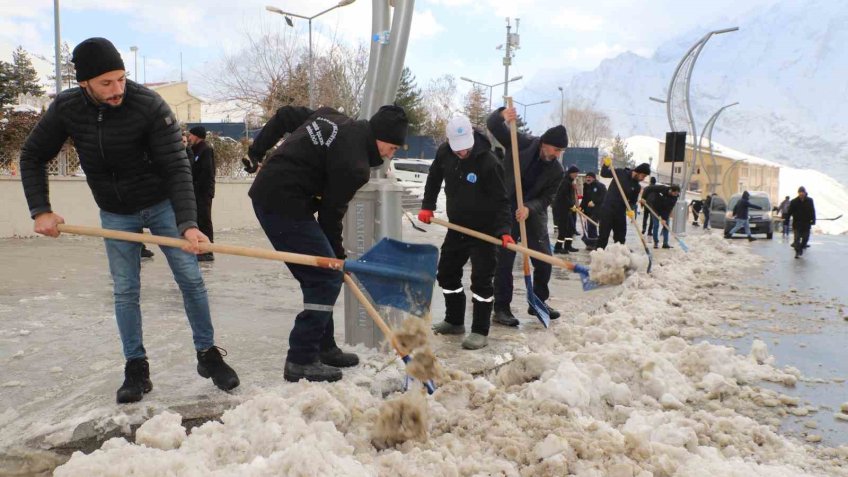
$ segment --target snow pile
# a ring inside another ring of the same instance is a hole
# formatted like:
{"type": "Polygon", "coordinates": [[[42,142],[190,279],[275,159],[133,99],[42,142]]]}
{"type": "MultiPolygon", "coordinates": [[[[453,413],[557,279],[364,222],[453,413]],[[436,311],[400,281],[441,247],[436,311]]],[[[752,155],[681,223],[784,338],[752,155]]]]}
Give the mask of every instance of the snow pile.
{"type": "Polygon", "coordinates": [[[182,417],[178,414],[167,411],[155,416],[140,426],[136,433],[136,443],[142,445],[152,448],[164,450],[170,450],[178,448],[186,438],[186,432],[182,424],[182,417]]]}
{"type": "MultiPolygon", "coordinates": [[[[89,456],[77,453],[55,472],[57,476],[108,475],[331,475],[335,476],[382,475],[630,476],[715,475],[764,476],[847,475],[848,446],[831,449],[789,439],[777,433],[778,416],[790,413],[804,415],[797,398],[757,385],[762,379],[792,387],[800,374],[794,369],[777,369],[764,344],[754,344],[750,356],[737,354],[733,348],[688,340],[749,313],[719,296],[747,273],[727,263],[757,264],[759,259],[741,247],[716,237],[688,237],[691,253],[673,252],[657,257],[651,277],[638,271],[625,278],[620,287],[607,287],[610,296],[597,310],[555,322],[548,331],[527,332],[538,354],[519,357],[483,378],[452,371],[432,397],[417,388],[385,399],[368,381],[347,378],[335,384],[295,383],[266,390],[223,414],[221,422],[209,422],[193,430],[178,447],[167,450],[113,439],[89,456]]],[[[158,425],[166,435],[177,429],[163,417],[158,425]]],[[[377,374],[375,365],[366,361],[361,369],[377,374]]]]}
{"type": "Polygon", "coordinates": [[[623,244],[614,243],[606,247],[606,249],[600,249],[590,252],[590,279],[600,284],[611,285],[621,284],[627,276],[629,271],[642,269],[643,270],[647,268],[647,257],[638,255],[631,252],[627,246],[623,244]]]}

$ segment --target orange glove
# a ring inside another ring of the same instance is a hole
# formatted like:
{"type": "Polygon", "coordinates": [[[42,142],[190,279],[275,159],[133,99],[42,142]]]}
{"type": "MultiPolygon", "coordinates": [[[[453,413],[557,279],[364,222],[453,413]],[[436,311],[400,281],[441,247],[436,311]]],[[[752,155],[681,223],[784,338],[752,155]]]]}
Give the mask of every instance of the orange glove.
{"type": "Polygon", "coordinates": [[[421,209],[418,214],[418,220],[426,224],[430,224],[431,220],[434,216],[433,211],[424,209],[421,209]]]}
{"type": "Polygon", "coordinates": [[[502,244],[502,245],[506,249],[508,244],[515,244],[515,242],[513,238],[510,234],[505,234],[501,236],[502,244]]]}

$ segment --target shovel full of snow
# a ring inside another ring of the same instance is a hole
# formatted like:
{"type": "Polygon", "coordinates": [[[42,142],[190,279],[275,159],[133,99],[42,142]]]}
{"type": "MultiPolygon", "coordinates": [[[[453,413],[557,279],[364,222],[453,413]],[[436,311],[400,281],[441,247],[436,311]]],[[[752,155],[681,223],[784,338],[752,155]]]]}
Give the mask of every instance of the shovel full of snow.
{"type": "MultiPolygon", "coordinates": [[[[354,273],[359,281],[376,303],[408,312],[417,316],[423,316],[429,312],[435,280],[438,252],[436,246],[420,244],[411,244],[391,239],[384,238],[370,249],[357,260],[348,260],[276,251],[258,248],[210,243],[200,243],[201,252],[208,252],[274,260],[303,265],[354,273]]],[[[189,243],[184,239],[74,225],[62,224],[58,226],[60,232],[180,248],[189,243]]]]}
{"type": "MultiPolygon", "coordinates": [[[[588,291],[598,287],[599,284],[589,279],[590,273],[589,268],[583,265],[564,260],[533,250],[521,245],[513,244],[508,244],[507,248],[517,253],[525,254],[531,257],[558,267],[572,271],[580,275],[582,286],[584,291],[588,291]]],[[[433,217],[430,222],[481,240],[497,245],[502,246],[502,241],[494,237],[466,227],[433,217]]]]}

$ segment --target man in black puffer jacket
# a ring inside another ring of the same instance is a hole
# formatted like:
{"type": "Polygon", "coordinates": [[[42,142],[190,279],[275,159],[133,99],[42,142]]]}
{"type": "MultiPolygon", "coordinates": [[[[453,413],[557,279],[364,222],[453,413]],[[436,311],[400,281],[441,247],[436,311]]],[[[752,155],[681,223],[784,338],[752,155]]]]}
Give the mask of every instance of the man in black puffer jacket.
{"type": "Polygon", "coordinates": [[[633,169],[627,168],[612,168],[612,158],[606,157],[603,161],[600,176],[613,179],[609,186],[610,190],[605,196],[599,212],[599,236],[597,248],[605,249],[609,242],[609,237],[612,232],[614,242],[624,244],[626,239],[628,217],[632,219],[635,218],[635,208],[641,188],[641,183],[650,173],[650,164],[642,163],[633,169]],[[627,201],[622,196],[621,191],[616,183],[616,178],[620,183],[627,201]],[[628,203],[631,209],[626,208],[628,203]]]}
{"type": "MultiPolygon", "coordinates": [[[[65,220],[53,211],[49,198],[46,163],[54,157],[69,137],[73,139],[88,183],[99,208],[103,228],[132,232],[148,228],[156,235],[185,238],[192,244],[183,250],[161,247],[181,291],[197,352],[198,373],[226,391],[239,385],[238,376],[223,360],[215,343],[206,289],[194,254],[199,252],[198,243],[210,241],[197,227],[195,202],[190,166],[181,142],[179,125],[171,110],[158,94],[125,78],[123,61],[112,43],[102,37],[82,41],[74,50],[72,59],[80,87],[66,90],[58,95],[28,137],[21,153],[21,176],[31,215],[35,222],[35,232],[54,237],[59,235],[58,225],[65,220]]],[[[114,289],[116,317],[126,359],[125,381],[117,393],[118,403],[139,401],[152,387],[143,339],[139,302],[141,244],[107,239],[105,243],[114,289]]]]}
{"type": "MultiPolygon", "coordinates": [[[[303,107],[281,107],[257,135],[248,152],[247,169],[255,171],[265,155],[286,133],[291,133],[263,164],[249,192],[257,218],[276,250],[325,257],[345,258],[346,254],[342,241],[342,220],[357,190],[369,181],[371,168],[382,165],[384,157],[387,161],[405,141],[408,123],[404,110],[396,106],[383,106],[369,121],[352,119],[329,107],[313,110],[303,107]]],[[[304,301],[304,309],[297,317],[289,338],[289,348],[284,370],[284,379],[294,382],[304,378],[310,381],[336,381],[342,378],[340,367],[356,366],[359,361],[356,354],[342,352],[334,340],[333,307],[340,292],[343,279],[340,271],[293,264],[288,264],[288,268],[300,283],[304,301]]]]}
{"type": "MultiPolygon", "coordinates": [[[[567,130],[561,125],[549,129],[540,137],[519,133],[517,137],[524,204],[524,210],[518,210],[517,205],[510,130],[506,123],[515,120],[517,116],[514,108],[499,108],[490,114],[487,120],[487,127],[494,137],[507,150],[504,162],[504,180],[513,213],[511,235],[516,239],[519,235],[519,221],[525,218],[527,232],[526,245],[532,249],[551,256],[551,251],[548,233],[548,218],[547,211],[553,200],[563,176],[563,169],[558,159],[568,145],[567,130]]],[[[506,326],[518,326],[519,322],[510,309],[513,291],[512,269],[516,254],[505,248],[499,250],[498,265],[495,280],[495,300],[493,321],[506,326]]],[[[552,271],[552,265],[532,258],[534,272],[533,277],[534,293],[541,301],[546,301],[550,294],[548,286],[552,271]]],[[[560,318],[560,313],[546,305],[552,319],[560,318]]],[[[528,313],[532,314],[536,311],[530,306],[528,313]]]]}
{"type": "MultiPolygon", "coordinates": [[[[215,192],[215,179],[216,171],[213,148],[206,141],[207,130],[202,126],[195,126],[189,130],[188,140],[190,144],[190,158],[194,188],[197,204],[198,228],[208,237],[210,242],[214,242],[214,235],[212,219],[212,203],[215,192]]],[[[214,255],[210,252],[198,255],[198,261],[214,261],[214,255]]]]}
{"type": "MultiPolygon", "coordinates": [[[[463,115],[451,119],[446,128],[447,141],[439,147],[429,170],[419,220],[430,224],[443,180],[447,199],[447,212],[450,222],[501,238],[503,247],[514,242],[510,233],[511,220],[509,202],[507,198],[502,163],[491,150],[491,143],[484,135],[473,130],[470,120],[463,115]]],[[[473,309],[471,332],[462,343],[464,349],[479,349],[486,346],[494,299],[493,281],[496,267],[497,246],[449,229],[441,249],[437,277],[444,294],[446,307],[445,320],[432,327],[436,334],[465,334],[464,322],[466,299],[462,284],[463,266],[471,258],[471,285],[473,309]]]]}

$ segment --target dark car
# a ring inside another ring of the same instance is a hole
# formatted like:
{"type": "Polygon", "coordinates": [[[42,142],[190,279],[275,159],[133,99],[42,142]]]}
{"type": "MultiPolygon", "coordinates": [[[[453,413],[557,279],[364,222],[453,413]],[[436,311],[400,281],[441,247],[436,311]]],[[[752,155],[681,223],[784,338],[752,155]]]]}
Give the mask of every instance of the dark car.
{"type": "MultiPolygon", "coordinates": [[[[773,223],[771,215],[772,206],[768,195],[764,192],[756,192],[750,192],[750,202],[755,205],[760,206],[763,210],[753,209],[749,209],[749,221],[752,234],[765,234],[768,239],[772,239],[773,235],[773,223]]],[[[717,196],[713,198],[710,211],[710,222],[712,227],[717,228],[722,227],[726,235],[736,223],[732,217],[728,217],[728,211],[732,211],[741,198],[741,193],[732,195],[727,205],[724,200],[717,196]]]]}

